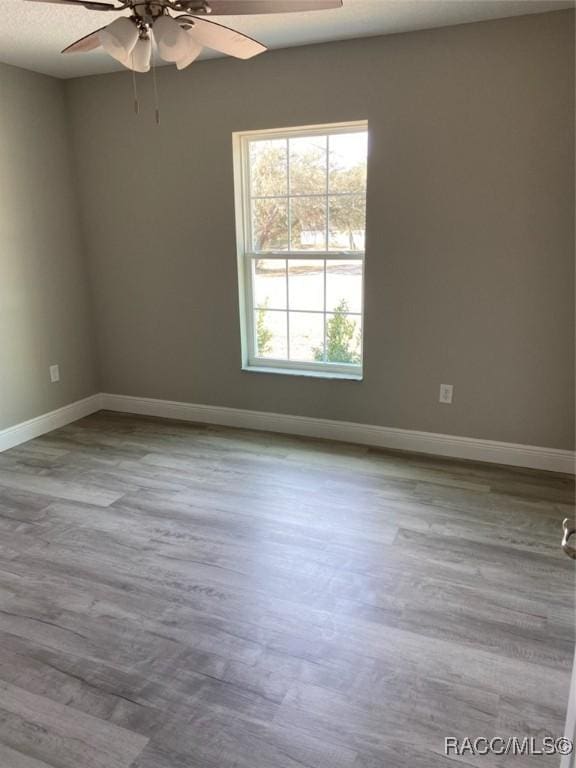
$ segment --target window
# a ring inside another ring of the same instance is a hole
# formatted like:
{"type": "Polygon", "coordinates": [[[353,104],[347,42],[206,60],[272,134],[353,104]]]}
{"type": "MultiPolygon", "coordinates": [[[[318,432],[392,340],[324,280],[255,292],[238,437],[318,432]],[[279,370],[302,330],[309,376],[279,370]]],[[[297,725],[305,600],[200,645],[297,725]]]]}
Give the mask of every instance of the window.
{"type": "Polygon", "coordinates": [[[244,368],[293,373],[312,373],[347,378],[362,378],[363,295],[367,154],[367,123],[359,123],[265,132],[235,134],[235,177],[243,363],[244,368]]]}

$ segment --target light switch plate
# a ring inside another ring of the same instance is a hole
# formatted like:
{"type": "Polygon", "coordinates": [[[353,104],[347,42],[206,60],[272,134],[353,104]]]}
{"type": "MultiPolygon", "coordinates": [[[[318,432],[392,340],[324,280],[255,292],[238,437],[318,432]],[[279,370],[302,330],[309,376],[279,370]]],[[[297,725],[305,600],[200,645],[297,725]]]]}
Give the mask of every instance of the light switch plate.
{"type": "Polygon", "coordinates": [[[59,365],[56,364],[49,367],[50,379],[52,383],[56,383],[60,381],[60,376],[59,365]]]}

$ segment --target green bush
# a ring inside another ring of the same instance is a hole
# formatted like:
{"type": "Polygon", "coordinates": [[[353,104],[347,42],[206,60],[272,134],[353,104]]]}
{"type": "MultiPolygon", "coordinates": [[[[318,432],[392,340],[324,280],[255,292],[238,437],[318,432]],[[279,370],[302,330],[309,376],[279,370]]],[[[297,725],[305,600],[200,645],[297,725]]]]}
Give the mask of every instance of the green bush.
{"type": "Polygon", "coordinates": [[[256,328],[257,342],[257,353],[259,357],[269,354],[272,350],[272,343],[273,334],[271,330],[266,327],[266,318],[265,314],[268,306],[268,300],[267,298],[264,304],[258,311],[256,328]]]}
{"type": "MultiPolygon", "coordinates": [[[[355,338],[356,322],[348,317],[349,309],[346,300],[343,299],[336,308],[332,317],[327,321],[326,332],[326,362],[360,364],[360,355],[357,349],[358,344],[355,338]]],[[[316,347],[314,351],[315,360],[324,361],[324,349],[316,347]]]]}

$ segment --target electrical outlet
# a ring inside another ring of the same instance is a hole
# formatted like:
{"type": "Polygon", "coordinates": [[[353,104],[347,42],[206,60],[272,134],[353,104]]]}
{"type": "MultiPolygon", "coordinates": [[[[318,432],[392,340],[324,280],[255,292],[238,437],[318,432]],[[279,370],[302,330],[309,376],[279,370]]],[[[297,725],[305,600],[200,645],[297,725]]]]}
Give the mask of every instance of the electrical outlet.
{"type": "Polygon", "coordinates": [[[452,404],[453,398],[453,385],[447,384],[440,384],[439,402],[445,404],[452,404]]]}
{"type": "Polygon", "coordinates": [[[52,365],[49,367],[50,379],[51,383],[56,383],[60,381],[60,376],[59,365],[55,364],[57,365],[52,365]]]}

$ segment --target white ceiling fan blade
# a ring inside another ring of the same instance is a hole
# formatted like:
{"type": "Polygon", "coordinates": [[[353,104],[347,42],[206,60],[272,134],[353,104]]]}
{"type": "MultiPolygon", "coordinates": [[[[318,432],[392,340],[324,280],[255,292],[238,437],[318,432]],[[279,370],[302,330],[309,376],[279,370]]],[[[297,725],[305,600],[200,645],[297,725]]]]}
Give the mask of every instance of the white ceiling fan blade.
{"type": "Polygon", "coordinates": [[[217,23],[194,17],[192,29],[188,32],[200,45],[208,47],[237,58],[248,59],[267,51],[266,46],[239,32],[217,23]]]}
{"type": "Polygon", "coordinates": [[[130,55],[126,64],[128,68],[134,71],[143,73],[150,71],[150,66],[152,50],[152,43],[150,38],[139,38],[130,55]]]}
{"type": "Polygon", "coordinates": [[[197,42],[194,39],[188,32],[185,32],[188,42],[188,54],[184,57],[176,62],[177,69],[181,70],[186,68],[196,60],[202,51],[202,46],[197,42]]]}
{"type": "Polygon", "coordinates": [[[128,66],[130,56],[139,38],[139,32],[137,26],[128,17],[123,17],[116,20],[99,32],[99,38],[102,45],[109,55],[116,59],[125,66],[128,66]]]}
{"type": "Polygon", "coordinates": [[[82,53],[91,51],[101,46],[99,34],[105,28],[103,27],[81,38],[65,48],[61,53],[82,53]]]}
{"type": "MultiPolygon", "coordinates": [[[[283,13],[336,9],[342,7],[344,0],[207,0],[211,10],[211,15],[237,15],[283,13]]],[[[202,13],[201,9],[197,11],[193,10],[193,2],[188,10],[192,13],[202,13]]]]}
{"type": "Polygon", "coordinates": [[[153,28],[154,37],[157,44],[160,57],[165,61],[175,63],[186,58],[189,55],[188,38],[181,26],[176,20],[165,15],[158,18],[155,22],[153,28]]]}

